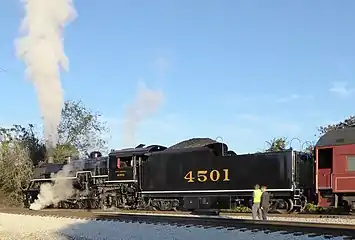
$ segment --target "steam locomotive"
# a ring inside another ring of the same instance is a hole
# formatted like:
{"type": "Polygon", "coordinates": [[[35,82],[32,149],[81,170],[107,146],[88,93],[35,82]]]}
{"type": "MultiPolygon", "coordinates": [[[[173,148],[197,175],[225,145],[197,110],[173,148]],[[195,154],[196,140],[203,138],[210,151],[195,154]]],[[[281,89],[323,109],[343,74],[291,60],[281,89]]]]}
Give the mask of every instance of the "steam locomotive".
{"type": "Polygon", "coordinates": [[[155,145],[146,146],[142,144],[134,148],[118,150],[113,150],[105,157],[99,152],[92,152],[88,158],[70,161],[71,171],[64,176],[54,178],[52,174],[59,173],[66,164],[43,164],[35,169],[34,177],[24,192],[25,206],[29,207],[37,198],[42,184],[47,183],[55,184],[55,181],[70,181],[75,191],[72,197],[62,200],[54,207],[63,208],[116,208],[165,211],[172,210],[221,209],[232,208],[236,206],[250,206],[252,193],[254,185],[259,184],[266,185],[271,195],[270,209],[274,211],[289,212],[302,210],[308,201],[316,201],[315,186],[314,163],[312,155],[291,149],[283,151],[237,155],[234,151],[229,150],[226,144],[207,138],[195,138],[178,143],[170,147],[155,145]]]}

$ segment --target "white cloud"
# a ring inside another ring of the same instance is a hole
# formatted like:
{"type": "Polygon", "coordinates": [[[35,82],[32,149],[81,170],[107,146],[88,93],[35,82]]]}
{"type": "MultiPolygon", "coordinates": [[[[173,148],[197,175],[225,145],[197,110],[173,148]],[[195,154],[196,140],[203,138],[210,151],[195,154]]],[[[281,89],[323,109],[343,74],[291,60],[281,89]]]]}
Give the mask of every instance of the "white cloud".
{"type": "Polygon", "coordinates": [[[277,99],[278,102],[287,102],[297,99],[299,99],[301,96],[297,94],[293,94],[289,95],[289,96],[277,99]]]}
{"type": "Polygon", "coordinates": [[[131,104],[126,107],[124,114],[123,137],[123,141],[125,144],[132,145],[135,140],[136,131],[140,124],[151,117],[151,115],[155,115],[161,108],[164,102],[164,98],[165,98],[164,94],[161,90],[157,90],[151,89],[146,86],[144,82],[139,82],[137,92],[134,100],[131,104]]]}
{"type": "Polygon", "coordinates": [[[153,131],[160,132],[162,129],[162,124],[156,124],[160,120],[154,118],[152,125],[151,115],[156,114],[160,111],[165,98],[163,88],[166,73],[171,69],[171,62],[165,53],[158,51],[158,53],[152,61],[155,73],[158,75],[158,82],[159,87],[155,90],[147,87],[146,83],[140,79],[138,85],[138,89],[132,102],[124,108],[125,111],[121,113],[122,115],[118,117],[111,116],[106,118],[110,132],[108,138],[115,143],[112,144],[116,145],[119,144],[130,145],[134,144],[138,141],[139,142],[142,138],[141,134],[145,135],[145,131],[142,133],[141,129],[148,124],[154,126],[148,126],[147,130],[153,129],[153,131]]]}
{"type": "Polygon", "coordinates": [[[237,117],[238,118],[245,120],[256,122],[260,120],[261,120],[261,116],[256,115],[252,114],[238,114],[237,117]]]}
{"type": "MultiPolygon", "coordinates": [[[[240,114],[235,118],[230,118],[226,119],[221,122],[215,122],[202,116],[183,116],[175,114],[165,114],[149,118],[142,122],[137,129],[137,137],[134,145],[142,144],[160,144],[166,146],[170,146],[184,140],[197,137],[206,137],[215,139],[220,135],[230,148],[239,153],[243,153],[254,152],[265,148],[265,141],[269,140],[275,137],[282,136],[291,139],[296,136],[301,137],[303,126],[295,122],[285,120],[272,116],[267,116],[247,113],[245,114],[240,114]]],[[[107,118],[109,125],[113,126],[111,133],[112,138],[109,142],[111,148],[123,148],[121,140],[123,122],[115,119],[117,118],[107,118]]],[[[294,141],[292,145],[298,145],[294,141]]]]}
{"type": "Polygon", "coordinates": [[[301,149],[301,148],[305,138],[306,140],[308,136],[305,135],[305,126],[300,123],[287,119],[278,118],[277,116],[254,115],[246,114],[240,114],[236,121],[236,125],[240,128],[246,128],[250,129],[250,133],[248,135],[249,139],[247,139],[245,144],[241,141],[240,146],[236,145],[236,148],[241,152],[247,153],[248,152],[263,151],[267,146],[266,141],[273,139],[273,138],[284,137],[289,140],[294,139],[291,144],[293,148],[297,149],[301,149]],[[297,141],[298,138],[301,141],[297,141]]]}
{"type": "Polygon", "coordinates": [[[154,67],[157,72],[157,74],[160,76],[158,77],[164,78],[166,74],[167,71],[170,70],[171,66],[171,63],[168,58],[162,55],[161,55],[157,57],[156,58],[154,61],[154,67]]]}
{"type": "Polygon", "coordinates": [[[132,147],[141,143],[146,144],[153,144],[170,145],[174,144],[179,141],[183,138],[185,134],[190,132],[187,127],[182,120],[181,121],[177,115],[167,114],[169,115],[161,115],[153,117],[148,118],[141,122],[137,127],[134,142],[132,142],[130,146],[126,145],[122,140],[124,133],[124,127],[125,123],[121,117],[106,117],[107,124],[110,129],[109,144],[109,148],[115,148],[132,147]]]}
{"type": "Polygon", "coordinates": [[[338,95],[338,96],[343,97],[348,97],[355,93],[355,88],[352,88],[348,86],[348,83],[344,82],[334,82],[329,90],[331,92],[338,95]]]}
{"type": "Polygon", "coordinates": [[[252,114],[238,114],[237,117],[237,122],[246,121],[248,121],[242,124],[253,129],[255,129],[255,132],[259,132],[262,131],[266,132],[271,131],[275,132],[275,134],[281,133],[290,134],[297,134],[301,132],[302,128],[300,124],[286,120],[283,120],[279,118],[272,116],[267,116],[252,114]]]}
{"type": "Polygon", "coordinates": [[[287,133],[299,133],[302,129],[302,128],[299,124],[290,122],[278,122],[272,127],[276,128],[281,131],[285,131],[287,133]]]}
{"type": "Polygon", "coordinates": [[[285,97],[279,98],[275,101],[280,102],[284,102],[282,103],[289,102],[295,100],[309,100],[313,99],[313,96],[311,95],[304,95],[294,94],[290,94],[290,95],[285,97]]]}
{"type": "Polygon", "coordinates": [[[282,96],[274,94],[258,94],[245,96],[236,94],[235,93],[231,94],[226,93],[219,97],[217,100],[218,101],[222,104],[230,105],[231,106],[242,105],[249,104],[247,105],[255,104],[259,106],[272,104],[276,102],[279,103],[285,103],[293,101],[308,101],[314,99],[314,96],[309,94],[301,95],[303,94],[295,94],[297,93],[282,96]]]}
{"type": "MultiPolygon", "coordinates": [[[[304,126],[301,124],[288,119],[284,119],[276,116],[265,115],[251,114],[248,113],[244,114],[238,114],[235,120],[235,127],[228,130],[238,137],[230,138],[234,141],[227,145],[235,145],[231,148],[235,148],[240,153],[245,153],[259,151],[263,150],[267,147],[266,142],[271,139],[277,137],[285,137],[288,139],[292,139],[295,137],[302,139],[304,138],[304,126]],[[242,129],[248,129],[247,133],[242,129]]],[[[300,144],[292,140],[292,146],[300,150],[300,144]]]]}

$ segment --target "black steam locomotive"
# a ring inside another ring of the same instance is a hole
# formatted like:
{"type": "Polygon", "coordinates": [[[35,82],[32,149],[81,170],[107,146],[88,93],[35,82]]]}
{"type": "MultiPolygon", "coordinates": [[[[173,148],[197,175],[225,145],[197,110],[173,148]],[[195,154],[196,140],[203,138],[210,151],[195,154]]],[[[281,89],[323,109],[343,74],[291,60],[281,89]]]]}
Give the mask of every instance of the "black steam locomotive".
{"type": "MultiPolygon", "coordinates": [[[[76,192],[72,198],[61,201],[57,207],[62,208],[119,208],[161,210],[226,209],[241,205],[250,206],[253,187],[256,183],[266,185],[272,197],[271,202],[271,210],[283,212],[289,212],[302,209],[310,198],[314,198],[314,183],[313,160],[311,155],[290,149],[285,151],[237,155],[234,151],[229,151],[227,145],[207,138],[194,138],[177,144],[168,148],[160,145],[140,145],[135,148],[111,151],[108,156],[104,157],[98,152],[91,153],[89,158],[70,161],[73,168],[69,175],[62,178],[72,181],[76,192]]],[[[35,175],[25,192],[25,204],[27,208],[37,197],[42,183],[54,181],[51,174],[56,173],[62,169],[65,164],[44,164],[35,170],[35,175]]]]}

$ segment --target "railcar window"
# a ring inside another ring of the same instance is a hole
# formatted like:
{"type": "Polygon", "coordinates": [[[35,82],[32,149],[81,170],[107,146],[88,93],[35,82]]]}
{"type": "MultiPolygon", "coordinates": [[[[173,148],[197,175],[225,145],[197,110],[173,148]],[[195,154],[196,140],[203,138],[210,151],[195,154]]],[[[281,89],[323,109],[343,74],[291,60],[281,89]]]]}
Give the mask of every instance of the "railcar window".
{"type": "Polygon", "coordinates": [[[355,156],[347,156],[347,167],[348,171],[355,171],[355,156]]]}
{"type": "MultiPolygon", "coordinates": [[[[132,165],[132,157],[120,157],[120,166],[123,167],[131,167],[132,165]]],[[[117,157],[113,155],[111,157],[110,155],[109,162],[109,166],[111,169],[115,169],[117,165],[117,157]]]]}

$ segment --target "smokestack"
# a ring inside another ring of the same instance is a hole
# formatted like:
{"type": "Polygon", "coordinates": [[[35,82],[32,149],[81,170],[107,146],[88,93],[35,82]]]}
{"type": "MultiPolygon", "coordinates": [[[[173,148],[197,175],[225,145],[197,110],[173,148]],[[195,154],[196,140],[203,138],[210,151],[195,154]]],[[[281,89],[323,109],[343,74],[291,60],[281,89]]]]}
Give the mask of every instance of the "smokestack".
{"type": "Polygon", "coordinates": [[[39,108],[44,122],[44,136],[47,147],[55,147],[58,141],[58,136],[57,129],[61,119],[61,111],[64,104],[64,100],[60,77],[60,69],[68,70],[69,61],[64,52],[62,31],[66,24],[75,19],[77,14],[73,6],[72,0],[22,0],[25,11],[25,16],[21,24],[21,32],[25,35],[16,40],[15,45],[18,58],[22,59],[26,66],[26,74],[33,84],[36,92],[39,104],[39,108]]]}

